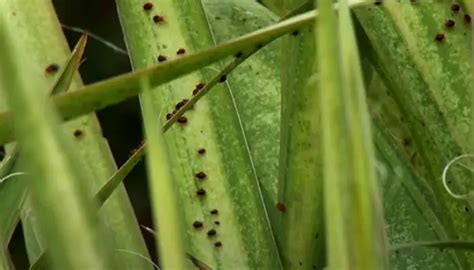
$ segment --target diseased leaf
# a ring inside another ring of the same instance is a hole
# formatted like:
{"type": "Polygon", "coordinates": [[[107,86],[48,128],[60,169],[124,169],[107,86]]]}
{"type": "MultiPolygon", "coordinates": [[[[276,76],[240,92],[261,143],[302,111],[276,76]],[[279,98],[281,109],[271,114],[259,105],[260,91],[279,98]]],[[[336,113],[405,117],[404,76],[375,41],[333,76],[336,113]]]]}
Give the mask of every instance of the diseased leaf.
{"type": "MultiPolygon", "coordinates": [[[[150,78],[150,83],[153,87],[170,81],[176,78],[199,68],[204,65],[217,61],[224,57],[235,54],[242,51],[252,50],[255,46],[262,46],[284,34],[311,23],[314,18],[313,11],[254,32],[252,33],[226,42],[217,46],[192,55],[182,57],[181,59],[167,62],[163,64],[131,73],[90,85],[81,89],[54,97],[53,99],[63,119],[68,120],[103,108],[117,103],[138,94],[139,92],[139,80],[143,78],[150,78]]],[[[10,121],[10,116],[8,112],[0,113],[0,143],[5,143],[13,140],[12,128],[10,121]]]]}

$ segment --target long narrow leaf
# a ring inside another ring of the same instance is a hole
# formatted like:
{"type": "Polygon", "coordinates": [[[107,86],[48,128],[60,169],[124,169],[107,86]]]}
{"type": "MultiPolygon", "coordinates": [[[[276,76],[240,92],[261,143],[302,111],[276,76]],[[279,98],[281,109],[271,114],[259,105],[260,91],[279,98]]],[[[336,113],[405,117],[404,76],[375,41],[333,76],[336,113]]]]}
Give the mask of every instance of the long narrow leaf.
{"type": "MultiPolygon", "coordinates": [[[[283,38],[281,74],[282,94],[281,136],[280,147],[278,204],[279,210],[279,228],[278,232],[279,244],[285,269],[299,269],[303,267],[307,269],[324,267],[325,263],[323,226],[324,222],[323,217],[322,163],[319,106],[317,98],[318,94],[315,90],[317,86],[317,76],[315,62],[315,42],[313,28],[305,28],[283,38]]],[[[289,0],[285,1],[286,7],[295,7],[299,9],[307,8],[309,2],[289,0]]]]}
{"type": "MultiPolygon", "coordinates": [[[[50,1],[32,0],[26,5],[20,1],[0,1],[0,8],[5,19],[4,26],[16,34],[9,37],[20,54],[19,59],[27,59],[29,68],[22,71],[23,75],[30,84],[35,86],[29,89],[36,95],[43,95],[42,100],[48,96],[48,91],[54,86],[70,55],[67,43],[52,5],[50,1]]],[[[92,196],[96,191],[96,187],[102,183],[115,169],[114,161],[107,143],[104,139],[96,118],[93,113],[76,120],[61,125],[61,133],[72,139],[75,151],[78,156],[74,161],[80,166],[83,173],[89,175],[80,185],[86,187],[88,196],[92,196]]],[[[114,195],[101,210],[98,216],[107,224],[107,230],[103,235],[110,235],[109,244],[117,248],[126,249],[147,256],[147,251],[132,209],[124,189],[120,187],[114,195]]],[[[26,204],[22,210],[22,224],[29,258],[32,263],[40,254],[46,246],[39,222],[41,218],[32,205],[26,204]]],[[[150,265],[137,256],[124,259],[117,253],[114,257],[114,261],[120,262],[122,269],[151,269],[150,265]]],[[[13,168],[15,172],[26,172],[31,174],[24,164],[22,154],[13,168]]],[[[70,88],[73,91],[82,85],[81,81],[76,72],[70,88]]],[[[26,184],[28,179],[17,178],[26,184]]],[[[2,108],[3,112],[7,108],[2,108]]]]}
{"type": "MultiPolygon", "coordinates": [[[[25,158],[31,173],[36,178],[31,183],[32,190],[37,206],[38,213],[45,213],[42,217],[42,229],[47,237],[55,267],[61,269],[110,269],[111,263],[105,252],[105,245],[101,245],[100,235],[97,229],[97,224],[91,211],[93,207],[87,199],[84,188],[79,185],[81,180],[80,169],[74,166],[74,152],[67,150],[69,142],[61,136],[65,136],[59,132],[59,121],[50,107],[45,105],[40,93],[32,95],[35,85],[31,84],[22,75],[20,67],[24,70],[28,70],[25,59],[18,52],[11,42],[11,33],[3,26],[0,30],[1,39],[0,58],[3,64],[0,71],[3,89],[14,89],[14,91],[7,91],[6,95],[9,105],[13,109],[16,128],[25,158]],[[77,256],[77,249],[82,250],[82,256],[77,256]],[[36,134],[32,135],[31,129],[35,130],[36,134]],[[61,200],[60,205],[55,200],[61,200]],[[75,243],[74,247],[69,243],[75,243]],[[67,156],[64,151],[68,151],[67,156]]],[[[5,25],[3,19],[1,25],[5,25]]]]}
{"type": "MultiPolygon", "coordinates": [[[[170,154],[171,171],[178,187],[179,200],[183,214],[186,233],[186,250],[214,268],[267,269],[276,269],[280,267],[276,248],[263,204],[258,181],[242,129],[240,115],[231,92],[224,82],[233,74],[225,74],[217,80],[222,84],[211,94],[206,96],[180,119],[178,125],[173,126],[164,136],[167,148],[170,154]]],[[[199,1],[182,1],[155,3],[159,14],[166,19],[159,25],[154,24],[149,15],[144,14],[139,1],[118,1],[120,15],[132,57],[132,62],[135,68],[143,68],[156,62],[183,57],[176,53],[182,47],[187,53],[201,50],[214,44],[202,6],[199,1]],[[178,19],[187,17],[187,21],[178,19]],[[162,44],[158,48],[153,44],[162,44]]],[[[153,97],[156,113],[160,119],[166,119],[167,113],[174,114],[185,103],[189,102],[196,85],[200,85],[197,91],[201,90],[201,83],[206,83],[216,75],[214,66],[159,87],[161,91],[154,91],[153,97]]],[[[252,47],[233,53],[241,55],[246,54],[252,47]]]]}
{"type": "Polygon", "coordinates": [[[145,129],[145,137],[150,145],[147,149],[148,155],[147,160],[148,177],[150,185],[154,220],[155,225],[160,229],[157,243],[159,247],[163,269],[185,269],[183,241],[182,237],[183,233],[180,215],[175,181],[171,173],[168,159],[168,151],[163,139],[160,126],[157,120],[158,116],[155,112],[152,95],[148,82],[143,81],[142,104],[143,118],[145,129]]]}
{"type": "MultiPolygon", "coordinates": [[[[470,97],[472,93],[472,64],[471,60],[472,50],[472,38],[471,27],[465,16],[466,11],[463,7],[453,8],[454,3],[448,2],[426,1],[414,4],[389,1],[375,8],[359,8],[354,11],[373,47],[373,51],[367,48],[367,55],[378,71],[387,87],[388,92],[399,107],[403,123],[410,132],[414,151],[406,155],[407,160],[413,159],[413,166],[418,176],[417,185],[428,185],[432,191],[437,205],[436,214],[447,234],[443,239],[469,238],[474,232],[474,227],[466,225],[472,223],[472,213],[467,211],[467,202],[456,200],[445,189],[441,178],[444,167],[455,157],[472,152],[472,103],[470,97]],[[384,41],[379,40],[380,35],[384,37],[384,41]]],[[[472,173],[459,166],[450,169],[447,176],[450,189],[460,194],[466,194],[473,188],[472,173]]],[[[468,268],[474,266],[474,255],[456,251],[456,260],[463,267],[468,268]]]]}
{"type": "Polygon", "coordinates": [[[388,258],[386,254],[384,239],[384,225],[375,173],[375,160],[370,131],[370,126],[364,94],[364,88],[355,40],[348,8],[347,1],[342,1],[338,21],[331,7],[331,1],[319,1],[320,14],[317,37],[319,69],[320,73],[320,100],[322,129],[324,194],[325,200],[325,220],[327,235],[328,261],[329,267],[335,269],[388,269],[388,258]]]}

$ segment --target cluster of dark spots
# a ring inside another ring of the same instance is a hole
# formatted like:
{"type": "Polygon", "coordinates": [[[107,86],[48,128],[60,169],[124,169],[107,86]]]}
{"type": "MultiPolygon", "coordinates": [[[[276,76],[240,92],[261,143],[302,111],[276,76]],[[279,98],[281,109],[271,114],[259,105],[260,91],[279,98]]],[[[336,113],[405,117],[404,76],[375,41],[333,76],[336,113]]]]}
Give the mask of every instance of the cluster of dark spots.
{"type": "Polygon", "coordinates": [[[164,17],[159,15],[155,15],[154,17],[153,15],[153,21],[156,23],[163,23],[165,21],[164,17]]]}
{"type": "Polygon", "coordinates": [[[177,110],[181,109],[185,104],[186,106],[186,103],[190,100],[186,99],[183,99],[183,100],[179,102],[175,105],[175,109],[177,110]]]}
{"type": "Polygon", "coordinates": [[[286,211],[286,205],[284,203],[280,202],[279,201],[276,205],[276,207],[278,210],[279,211],[282,213],[285,213],[286,211]]]}
{"type": "Polygon", "coordinates": [[[227,77],[227,75],[223,74],[225,75],[223,75],[219,78],[219,82],[222,83],[226,81],[227,77]]]}
{"type": "Polygon", "coordinates": [[[173,116],[173,114],[171,113],[167,113],[166,116],[166,120],[168,120],[172,118],[173,116]]]}
{"type": "Polygon", "coordinates": [[[58,65],[54,63],[53,63],[49,65],[48,65],[45,70],[47,74],[52,74],[56,73],[59,69],[59,65],[58,65]]]}
{"type": "Polygon", "coordinates": [[[445,34],[443,33],[437,33],[435,37],[435,40],[439,42],[443,42],[445,39],[445,34]]]}
{"type": "Polygon", "coordinates": [[[178,118],[177,122],[181,124],[186,124],[188,120],[185,116],[182,116],[178,118]]]}
{"type": "Polygon", "coordinates": [[[179,48],[176,53],[177,55],[181,55],[186,53],[186,50],[183,48],[179,48]]]}
{"type": "Polygon", "coordinates": [[[198,154],[202,155],[206,153],[206,149],[202,148],[201,148],[197,151],[198,153],[198,154]]]}
{"type": "Polygon", "coordinates": [[[163,55],[160,54],[157,58],[158,62],[163,62],[167,60],[167,57],[163,55]]]}
{"type": "Polygon", "coordinates": [[[219,225],[220,225],[220,222],[218,221],[214,221],[214,224],[219,225]]]}
{"type": "Polygon", "coordinates": [[[239,58],[243,56],[243,52],[239,52],[234,56],[237,58],[239,58]]]}
{"type": "Polygon", "coordinates": [[[471,19],[472,20],[470,15],[466,14],[465,13],[464,18],[465,23],[471,23],[471,19]]]}
{"type": "Polygon", "coordinates": [[[195,176],[197,178],[201,180],[203,180],[207,178],[207,174],[201,171],[201,172],[196,173],[195,176]]]}
{"type": "Polygon", "coordinates": [[[205,83],[200,83],[196,85],[195,87],[196,88],[194,89],[201,90],[205,87],[205,83]]]}
{"type": "Polygon", "coordinates": [[[455,21],[451,19],[450,19],[446,21],[445,26],[448,28],[453,28],[455,25],[455,21]]]}
{"type": "Polygon", "coordinates": [[[194,221],[193,226],[194,228],[198,229],[203,227],[203,223],[200,221],[194,221]]]}
{"type": "Polygon", "coordinates": [[[454,4],[451,6],[451,10],[454,12],[459,12],[460,10],[460,5],[456,4],[454,4]]]}
{"type": "Polygon", "coordinates": [[[143,5],[143,9],[146,11],[148,11],[152,10],[153,6],[153,4],[149,2],[148,2],[143,5]]]}
{"type": "Polygon", "coordinates": [[[299,34],[299,30],[294,30],[291,34],[291,35],[296,36],[300,35],[299,34]]]}
{"type": "Polygon", "coordinates": [[[79,129],[76,129],[73,133],[74,137],[78,138],[82,137],[83,133],[83,131],[79,129]]]}
{"type": "Polygon", "coordinates": [[[214,246],[217,247],[221,247],[222,246],[222,242],[218,241],[214,243],[214,246]]]}
{"type": "Polygon", "coordinates": [[[195,88],[192,93],[193,95],[197,95],[199,92],[200,91],[205,87],[205,84],[204,83],[200,83],[196,85],[195,88]]]}
{"type": "Polygon", "coordinates": [[[216,209],[214,209],[210,211],[210,214],[215,215],[219,214],[218,213],[218,210],[216,209]]]}
{"type": "Polygon", "coordinates": [[[202,188],[201,188],[197,190],[196,194],[199,196],[205,196],[206,195],[206,191],[202,188]]]}
{"type": "Polygon", "coordinates": [[[207,233],[208,236],[211,237],[216,235],[217,233],[218,232],[214,229],[210,229],[207,233]]]}

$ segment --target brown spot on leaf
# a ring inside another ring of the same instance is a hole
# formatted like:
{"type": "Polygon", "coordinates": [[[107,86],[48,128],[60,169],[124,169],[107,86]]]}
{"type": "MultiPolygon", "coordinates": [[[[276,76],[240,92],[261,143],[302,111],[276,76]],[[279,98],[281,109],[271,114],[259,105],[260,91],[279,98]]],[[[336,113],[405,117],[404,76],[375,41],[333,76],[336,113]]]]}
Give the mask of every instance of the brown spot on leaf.
{"type": "Polygon", "coordinates": [[[58,65],[54,63],[53,63],[49,65],[48,65],[45,70],[47,74],[52,74],[56,73],[59,69],[59,65],[58,65]]]}
{"type": "Polygon", "coordinates": [[[278,202],[276,206],[276,207],[280,212],[285,213],[286,209],[286,205],[284,203],[280,202],[278,202]]]}
{"type": "Polygon", "coordinates": [[[156,16],[153,16],[153,21],[156,23],[161,23],[165,21],[163,16],[158,15],[154,15],[156,16]]]}
{"type": "Polygon", "coordinates": [[[83,131],[79,129],[76,129],[73,133],[74,137],[78,138],[82,137],[83,133],[83,131]]]}
{"type": "Polygon", "coordinates": [[[207,178],[207,177],[206,173],[205,173],[201,171],[201,172],[196,173],[195,176],[197,178],[203,180],[207,178]]]}
{"type": "Polygon", "coordinates": [[[182,116],[178,118],[177,122],[181,124],[186,124],[188,120],[185,116],[182,116]]]}
{"type": "Polygon", "coordinates": [[[193,226],[194,228],[199,229],[197,228],[202,228],[203,227],[203,223],[200,221],[194,221],[193,226]]]}
{"type": "Polygon", "coordinates": [[[147,11],[151,10],[153,8],[153,4],[149,2],[148,2],[144,4],[143,7],[144,10],[147,11]]]}

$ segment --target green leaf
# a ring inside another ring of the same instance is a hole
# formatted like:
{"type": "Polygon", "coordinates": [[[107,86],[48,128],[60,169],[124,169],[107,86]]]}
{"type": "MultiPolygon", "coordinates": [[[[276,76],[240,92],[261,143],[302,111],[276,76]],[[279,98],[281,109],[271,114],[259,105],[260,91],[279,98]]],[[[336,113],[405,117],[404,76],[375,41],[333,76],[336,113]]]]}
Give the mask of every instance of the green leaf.
{"type": "MultiPolygon", "coordinates": [[[[223,43],[215,47],[208,49],[201,48],[202,52],[183,57],[166,63],[96,83],[78,90],[59,95],[53,99],[62,117],[67,120],[92,112],[117,103],[138,94],[139,92],[139,79],[148,78],[152,87],[168,82],[176,78],[203,66],[219,60],[224,57],[237,54],[239,52],[251,50],[264,45],[286,33],[290,32],[303,26],[312,23],[314,16],[313,11],[299,16],[254,32],[244,36],[223,43]]],[[[13,136],[9,112],[0,113],[0,144],[13,140],[13,136]]]]}
{"type": "MultiPolygon", "coordinates": [[[[275,224],[277,195],[279,139],[280,127],[280,103],[279,58],[280,42],[273,42],[254,55],[244,54],[234,60],[231,64],[237,61],[243,62],[228,78],[226,84],[233,96],[248,148],[249,153],[257,176],[265,203],[267,212],[273,225],[275,224]]],[[[230,39],[260,27],[264,27],[277,21],[275,16],[253,1],[228,0],[224,1],[216,0],[203,0],[209,20],[213,36],[217,43],[230,39]]]]}
{"type": "Polygon", "coordinates": [[[392,247],[391,250],[394,251],[405,249],[410,249],[424,247],[428,248],[451,249],[458,249],[463,250],[474,251],[474,241],[454,240],[448,240],[446,241],[424,241],[404,244],[400,244],[392,247]]]}
{"type": "MultiPolygon", "coordinates": [[[[2,200],[0,206],[0,221],[4,221],[6,224],[0,224],[0,227],[3,231],[3,239],[9,240],[18,222],[21,208],[23,204],[26,193],[26,189],[22,180],[20,179],[15,179],[14,183],[10,183],[6,189],[1,191],[5,192],[5,196],[1,196],[2,200]],[[3,206],[6,209],[2,210],[3,206]]],[[[57,81],[52,89],[51,94],[55,94],[65,92],[70,85],[74,74],[78,68],[84,51],[87,40],[87,36],[83,35],[80,39],[72,53],[65,67],[62,71],[57,81]]],[[[19,146],[15,143],[10,147],[0,165],[0,179],[4,179],[0,183],[0,187],[5,186],[5,178],[14,175],[19,175],[23,173],[15,173],[11,174],[13,166],[18,157],[19,151],[19,146]]]]}
{"type": "Polygon", "coordinates": [[[28,71],[28,64],[12,43],[11,34],[5,26],[5,21],[2,17],[0,32],[2,41],[0,51],[0,58],[3,64],[0,70],[0,76],[3,87],[6,91],[7,100],[14,113],[15,126],[28,169],[35,179],[30,178],[33,197],[37,204],[36,209],[41,217],[42,230],[47,237],[49,246],[56,268],[63,269],[110,269],[111,261],[107,256],[99,234],[92,210],[93,206],[86,197],[86,190],[80,184],[84,176],[80,172],[80,168],[74,160],[75,155],[66,139],[59,129],[59,121],[48,103],[43,103],[44,99],[38,91],[34,92],[35,85],[25,78],[21,70],[28,71]],[[77,250],[81,250],[81,256],[77,256],[77,250]],[[34,136],[31,130],[35,130],[34,136]]]}
{"type": "Polygon", "coordinates": [[[147,149],[148,156],[147,160],[148,177],[150,186],[154,220],[155,225],[160,228],[158,244],[162,262],[163,269],[185,269],[183,242],[182,237],[183,233],[178,203],[175,181],[171,173],[168,159],[168,152],[162,138],[161,129],[156,120],[158,116],[155,111],[150,87],[146,79],[142,85],[141,101],[145,131],[145,137],[149,145],[147,149]]]}
{"type": "MultiPolygon", "coordinates": [[[[267,68],[262,71],[258,71],[251,77],[257,79],[267,91],[246,91],[249,86],[240,80],[251,81],[248,76],[235,71],[228,82],[231,87],[237,89],[233,93],[236,99],[236,103],[246,107],[245,101],[249,99],[258,98],[260,102],[260,107],[246,106],[253,110],[243,110],[245,121],[243,121],[245,131],[249,137],[255,134],[254,138],[248,138],[249,147],[255,152],[260,152],[254,158],[254,162],[263,164],[256,164],[257,173],[262,184],[264,195],[276,197],[274,170],[275,172],[275,155],[278,151],[275,144],[269,145],[269,140],[259,141],[259,137],[274,136],[278,134],[278,112],[274,109],[279,103],[274,97],[278,95],[278,91],[271,88],[275,83],[275,73],[266,74],[267,68]],[[270,114],[272,120],[263,122],[254,117],[257,112],[261,115],[270,114]],[[234,83],[236,76],[243,78],[234,83]],[[269,130],[267,122],[273,123],[269,130]],[[262,107],[267,109],[262,112],[262,107]],[[245,129],[249,126],[250,130],[245,129]]],[[[231,1],[227,3],[220,1],[207,1],[205,8],[212,14],[220,14],[221,16],[212,16],[211,25],[217,41],[226,40],[243,32],[256,24],[267,23],[272,19],[265,17],[272,17],[262,10],[262,16],[250,16],[243,8],[249,4],[238,1],[231,1]],[[221,29],[218,27],[224,25],[220,22],[227,17],[222,16],[225,12],[233,12],[236,10],[244,12],[240,16],[221,29]],[[249,26],[245,28],[241,27],[241,21],[246,21],[249,26]],[[231,29],[232,25],[236,27],[231,29]]],[[[261,56],[245,61],[261,49],[255,47],[233,60],[224,68],[205,84],[202,89],[190,98],[188,102],[175,112],[171,118],[163,124],[162,129],[165,133],[187,111],[193,109],[194,105],[219,83],[220,78],[224,75],[229,74],[243,63],[252,62],[240,68],[241,70],[250,69],[255,65],[267,65],[274,70],[274,54],[272,50],[265,49],[265,57],[261,56]]],[[[145,142],[134,151],[132,155],[108,180],[97,194],[97,199],[102,202],[106,200],[117,186],[143,157],[146,144],[145,142]]],[[[267,208],[274,207],[277,198],[272,198],[271,203],[267,204],[267,208]]],[[[255,11],[255,3],[251,2],[251,8],[255,11]]],[[[271,45],[274,49],[276,45],[271,45]]]]}
{"type": "MultiPolygon", "coordinates": [[[[258,184],[243,134],[239,113],[235,107],[233,94],[224,82],[185,114],[187,122],[171,127],[164,137],[170,158],[172,176],[176,181],[180,205],[183,212],[186,235],[186,250],[214,268],[265,269],[279,269],[278,256],[264,208],[258,184]],[[197,151],[201,148],[205,149],[205,153],[197,151]]],[[[139,1],[119,1],[119,10],[128,46],[131,52],[133,65],[137,69],[154,64],[158,55],[166,56],[168,60],[183,57],[175,54],[179,48],[185,48],[188,54],[213,45],[213,40],[201,4],[197,1],[160,3],[160,13],[167,19],[164,23],[156,25],[151,22],[151,17],[144,14],[139,1]]],[[[221,69],[216,65],[159,87],[161,91],[153,92],[153,102],[160,119],[165,119],[166,111],[174,110],[177,102],[190,98],[196,85],[200,83],[206,83],[216,75],[215,69],[221,69]]],[[[255,46],[232,52],[235,56],[239,52],[245,54],[255,46]]],[[[233,74],[227,74],[227,79],[232,78],[233,74]]]]}
{"type": "MultiPolygon", "coordinates": [[[[67,43],[63,35],[53,7],[49,2],[41,1],[35,1],[25,5],[17,1],[9,1],[0,3],[0,8],[4,13],[6,21],[5,26],[16,34],[10,37],[17,49],[21,59],[27,59],[29,68],[21,72],[33,86],[31,89],[35,94],[42,93],[44,100],[48,95],[48,90],[52,89],[60,74],[59,72],[47,72],[46,68],[52,64],[58,65],[60,70],[66,69],[65,64],[70,56],[67,43]]],[[[79,156],[74,162],[82,164],[81,171],[91,176],[87,178],[80,184],[86,187],[89,199],[96,192],[96,188],[114,172],[115,168],[113,158],[94,115],[89,115],[62,125],[61,132],[73,140],[74,150],[79,156]]],[[[121,187],[101,210],[98,216],[107,224],[107,235],[112,235],[109,239],[110,244],[115,247],[129,250],[146,255],[147,251],[129,201],[123,187],[121,187]]],[[[46,245],[44,241],[46,237],[41,233],[38,221],[42,219],[31,205],[27,204],[22,211],[22,222],[28,254],[31,262],[35,261],[46,245]]],[[[151,269],[150,265],[138,257],[123,258],[122,254],[114,252],[114,260],[121,263],[121,267],[125,269],[151,269]]],[[[23,177],[16,179],[23,182],[22,186],[16,188],[16,192],[8,194],[18,196],[27,191],[25,184],[31,182],[23,177]]],[[[12,170],[31,173],[25,168],[22,154],[12,170]]],[[[70,88],[75,89],[81,86],[80,78],[75,75],[70,88]]],[[[78,56],[71,65],[78,65],[81,60],[78,56]]],[[[71,72],[68,76],[72,75],[75,68],[71,68],[71,72]]],[[[6,185],[13,184],[7,180],[6,185]]],[[[2,107],[2,111],[6,111],[6,107],[2,107]]]]}
{"type": "Polygon", "coordinates": [[[320,79],[319,89],[325,89],[320,91],[319,105],[321,110],[321,121],[322,137],[325,220],[327,236],[328,264],[330,269],[388,269],[388,257],[386,253],[383,218],[376,179],[374,152],[361,69],[347,1],[342,1],[337,19],[331,5],[331,1],[318,1],[320,12],[317,30],[317,42],[320,79]]]}
{"type": "MultiPolygon", "coordinates": [[[[472,213],[465,211],[467,202],[453,199],[442,185],[441,173],[448,162],[461,154],[472,153],[472,102],[468,97],[472,95],[471,31],[463,16],[464,10],[457,12],[451,11],[451,3],[431,1],[414,4],[393,2],[391,1],[377,7],[367,8],[359,8],[354,10],[356,17],[360,22],[374,50],[367,49],[367,55],[377,69],[393,99],[399,108],[403,122],[408,130],[414,146],[411,152],[405,151],[405,159],[412,162],[417,176],[415,185],[428,185],[434,197],[436,208],[434,212],[446,235],[437,235],[441,239],[469,238],[474,232],[474,227],[466,225],[472,223],[472,213]],[[455,23],[454,27],[446,28],[446,19],[452,19],[455,23]]],[[[447,176],[452,190],[463,195],[473,189],[472,173],[459,166],[450,170],[447,176]]],[[[454,260],[460,267],[471,268],[474,263],[474,255],[456,251],[454,260]]]]}
{"type": "MultiPolygon", "coordinates": [[[[282,87],[282,115],[281,122],[279,194],[278,199],[280,208],[279,217],[279,229],[278,233],[279,245],[285,269],[316,268],[321,268],[325,266],[324,257],[325,238],[323,232],[323,215],[322,164],[320,120],[316,87],[317,81],[314,64],[316,58],[315,42],[313,28],[305,28],[283,38],[282,49],[281,81],[282,87]]],[[[287,7],[305,8],[308,2],[298,1],[285,1],[287,7]]]]}

